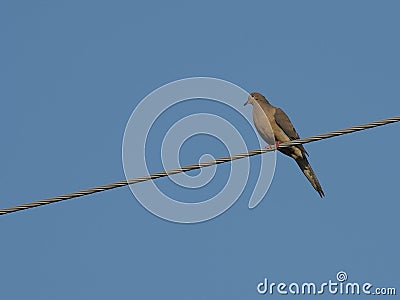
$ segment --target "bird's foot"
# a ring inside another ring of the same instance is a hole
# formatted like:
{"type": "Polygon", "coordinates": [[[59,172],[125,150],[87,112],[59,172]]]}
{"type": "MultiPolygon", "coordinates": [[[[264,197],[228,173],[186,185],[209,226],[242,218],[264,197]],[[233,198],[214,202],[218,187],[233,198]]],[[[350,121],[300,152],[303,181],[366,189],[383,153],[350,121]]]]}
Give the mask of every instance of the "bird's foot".
{"type": "Polygon", "coordinates": [[[279,148],[280,142],[277,141],[274,146],[272,145],[267,144],[264,148],[267,149],[272,149],[277,150],[279,148]]]}

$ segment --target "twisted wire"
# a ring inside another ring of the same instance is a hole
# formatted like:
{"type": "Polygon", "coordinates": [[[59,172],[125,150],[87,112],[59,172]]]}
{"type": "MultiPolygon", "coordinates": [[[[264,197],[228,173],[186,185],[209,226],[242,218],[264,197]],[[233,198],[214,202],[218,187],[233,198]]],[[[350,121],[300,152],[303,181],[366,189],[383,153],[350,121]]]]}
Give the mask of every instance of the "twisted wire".
{"type": "MultiPolygon", "coordinates": [[[[175,174],[189,171],[240,159],[276,150],[276,147],[268,147],[237,154],[232,156],[228,156],[205,162],[190,165],[180,168],[164,171],[127,180],[124,180],[109,184],[104,185],[54,197],[41,200],[3,209],[0,210],[0,215],[3,215],[27,209],[45,205],[79,197],[125,186],[145,181],[151,180],[175,174]]],[[[279,144],[277,148],[283,148],[295,145],[304,144],[334,137],[368,129],[400,121],[400,116],[396,116],[394,117],[385,119],[360,125],[316,135],[279,144]]]]}

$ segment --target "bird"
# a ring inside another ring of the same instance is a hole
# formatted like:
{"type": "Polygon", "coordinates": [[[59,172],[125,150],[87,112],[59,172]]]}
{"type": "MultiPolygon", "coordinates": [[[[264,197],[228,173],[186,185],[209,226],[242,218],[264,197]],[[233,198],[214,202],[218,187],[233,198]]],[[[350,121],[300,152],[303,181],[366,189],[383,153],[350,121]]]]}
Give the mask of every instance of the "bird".
{"type": "Polygon", "coordinates": [[[270,145],[275,145],[275,148],[282,153],[294,159],[299,167],[313,187],[322,199],[325,195],[316,175],[307,159],[308,154],[303,145],[297,145],[279,148],[279,144],[300,138],[292,123],[286,113],[280,108],[271,105],[267,99],[261,93],[254,92],[249,95],[247,100],[243,105],[251,104],[253,107],[253,121],[256,128],[261,137],[270,145]],[[267,125],[269,121],[270,126],[267,125]]]}

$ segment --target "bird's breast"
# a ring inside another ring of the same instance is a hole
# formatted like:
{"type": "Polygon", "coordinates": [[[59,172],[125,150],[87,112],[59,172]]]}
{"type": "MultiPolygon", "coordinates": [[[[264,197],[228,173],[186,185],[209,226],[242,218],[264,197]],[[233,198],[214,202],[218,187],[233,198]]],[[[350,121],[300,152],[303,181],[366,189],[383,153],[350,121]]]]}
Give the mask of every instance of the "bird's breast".
{"type": "Polygon", "coordinates": [[[265,141],[270,145],[274,145],[275,143],[274,133],[273,132],[267,115],[261,108],[256,105],[254,105],[253,110],[253,120],[256,128],[258,132],[263,139],[265,141]]]}

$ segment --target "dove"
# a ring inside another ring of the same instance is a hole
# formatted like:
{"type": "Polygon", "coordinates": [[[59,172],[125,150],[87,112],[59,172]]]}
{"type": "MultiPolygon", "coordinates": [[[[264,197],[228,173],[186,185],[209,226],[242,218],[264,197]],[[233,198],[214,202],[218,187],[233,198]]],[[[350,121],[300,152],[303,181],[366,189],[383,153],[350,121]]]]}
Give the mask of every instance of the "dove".
{"type": "Polygon", "coordinates": [[[294,159],[308,180],[321,197],[324,197],[324,193],[316,175],[310,165],[307,158],[308,154],[303,145],[297,145],[278,149],[279,144],[300,138],[289,118],[283,110],[270,104],[269,102],[262,94],[254,92],[249,95],[247,100],[244,105],[252,104],[253,108],[253,119],[255,127],[262,138],[270,145],[275,145],[278,150],[284,154],[294,159]],[[267,125],[269,121],[270,126],[267,125]]]}

